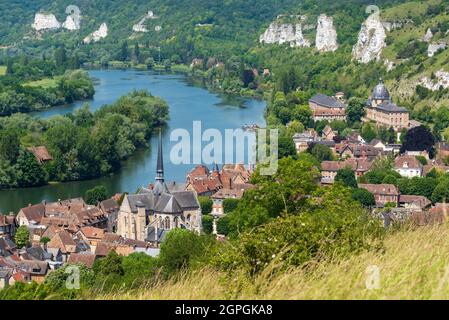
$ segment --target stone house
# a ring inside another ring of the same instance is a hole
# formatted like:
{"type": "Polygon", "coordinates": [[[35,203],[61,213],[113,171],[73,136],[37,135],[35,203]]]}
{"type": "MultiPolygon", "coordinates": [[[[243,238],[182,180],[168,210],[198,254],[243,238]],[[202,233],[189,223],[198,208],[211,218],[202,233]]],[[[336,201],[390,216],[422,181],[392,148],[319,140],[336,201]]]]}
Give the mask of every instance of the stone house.
{"type": "Polygon", "coordinates": [[[359,188],[362,188],[367,190],[375,196],[376,206],[381,207],[388,203],[393,203],[397,205],[399,200],[399,192],[396,186],[389,184],[359,184],[359,188]]]}
{"type": "Polygon", "coordinates": [[[59,249],[63,257],[63,261],[67,261],[69,256],[73,253],[75,253],[79,251],[77,244],[70,233],[65,230],[63,230],[56,233],[47,244],[47,246],[48,250],[52,249],[53,250],[59,249]]]}
{"type": "Polygon", "coordinates": [[[309,99],[309,106],[312,111],[314,121],[320,121],[325,120],[332,121],[337,120],[346,121],[346,106],[340,99],[322,94],[317,94],[309,99]]]}
{"type": "Polygon", "coordinates": [[[366,112],[366,116],[361,121],[367,122],[371,121],[375,122],[377,126],[381,126],[394,129],[395,131],[399,131],[404,128],[409,129],[409,111],[403,107],[399,107],[392,102],[389,92],[381,79],[378,85],[374,89],[371,96],[367,101],[365,108],[366,112]]]}
{"type": "Polygon", "coordinates": [[[326,125],[322,132],[322,139],[329,141],[334,141],[334,139],[337,135],[338,137],[338,132],[333,130],[332,129],[329,125],[326,125]]]}
{"type": "Polygon", "coordinates": [[[0,214],[0,237],[4,237],[13,238],[15,234],[17,227],[17,222],[15,216],[11,214],[12,215],[4,215],[0,214]]]}
{"type": "Polygon", "coordinates": [[[395,159],[395,163],[394,167],[395,171],[399,173],[402,176],[407,178],[420,177],[422,176],[423,169],[423,165],[413,156],[409,156],[405,155],[399,157],[395,159]]]}

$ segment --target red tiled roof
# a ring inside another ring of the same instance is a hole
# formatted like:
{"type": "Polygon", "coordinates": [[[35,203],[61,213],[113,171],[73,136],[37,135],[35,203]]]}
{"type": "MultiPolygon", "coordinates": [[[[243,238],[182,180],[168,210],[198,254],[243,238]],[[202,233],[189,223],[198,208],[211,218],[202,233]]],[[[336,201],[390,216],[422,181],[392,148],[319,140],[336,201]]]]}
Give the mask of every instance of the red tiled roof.
{"type": "Polygon", "coordinates": [[[38,223],[40,223],[41,220],[45,213],[45,205],[41,203],[34,205],[30,205],[27,207],[22,208],[21,210],[29,222],[30,221],[34,221],[38,223]]]}
{"type": "Polygon", "coordinates": [[[69,257],[67,261],[67,263],[74,264],[82,264],[89,268],[92,268],[96,258],[96,255],[91,253],[72,253],[69,257]]]}
{"type": "Polygon", "coordinates": [[[44,146],[39,146],[37,147],[31,147],[27,148],[35,157],[37,161],[42,162],[53,160],[52,156],[49,153],[46,147],[44,146]]]}
{"type": "Polygon", "coordinates": [[[406,156],[401,156],[395,159],[395,167],[396,169],[407,168],[414,169],[418,169],[422,168],[422,164],[417,160],[415,156],[410,156],[404,155],[406,156]]]}
{"type": "Polygon", "coordinates": [[[361,188],[365,189],[374,194],[393,195],[399,195],[399,193],[395,185],[389,184],[359,184],[359,188],[361,188]]]}

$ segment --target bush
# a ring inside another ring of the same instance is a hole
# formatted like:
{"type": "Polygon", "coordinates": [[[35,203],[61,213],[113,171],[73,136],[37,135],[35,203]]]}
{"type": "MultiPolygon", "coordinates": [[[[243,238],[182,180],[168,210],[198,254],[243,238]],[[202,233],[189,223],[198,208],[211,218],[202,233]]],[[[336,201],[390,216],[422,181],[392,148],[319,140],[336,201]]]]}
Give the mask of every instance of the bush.
{"type": "Polygon", "coordinates": [[[203,215],[202,218],[202,224],[204,233],[208,234],[212,234],[213,230],[213,223],[214,219],[213,216],[209,215],[203,215]]]}
{"type": "Polygon", "coordinates": [[[85,194],[84,198],[86,203],[92,205],[97,205],[98,203],[107,199],[107,190],[105,186],[100,185],[86,191],[85,194]]]}
{"type": "Polygon", "coordinates": [[[229,213],[235,210],[237,207],[240,200],[238,199],[229,198],[223,200],[223,209],[225,214],[229,213]]]}
{"type": "Polygon", "coordinates": [[[199,196],[198,198],[201,208],[202,214],[205,215],[210,214],[212,211],[213,202],[209,197],[203,196],[199,196]]]}

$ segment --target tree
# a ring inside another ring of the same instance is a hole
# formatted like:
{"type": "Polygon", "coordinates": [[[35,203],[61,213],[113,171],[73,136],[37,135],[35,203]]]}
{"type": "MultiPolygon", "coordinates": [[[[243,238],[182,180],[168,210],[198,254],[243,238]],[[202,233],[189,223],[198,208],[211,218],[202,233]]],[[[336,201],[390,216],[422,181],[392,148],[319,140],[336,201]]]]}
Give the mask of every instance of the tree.
{"type": "Polygon", "coordinates": [[[22,187],[40,186],[46,184],[47,180],[47,176],[46,173],[42,167],[37,161],[33,154],[27,150],[21,150],[15,166],[17,174],[17,181],[19,186],[22,187]]]}
{"type": "Polygon", "coordinates": [[[361,135],[365,141],[369,142],[376,138],[377,136],[377,131],[373,123],[365,123],[362,127],[361,131],[361,135]]]}
{"type": "Polygon", "coordinates": [[[239,199],[229,198],[223,200],[223,209],[225,214],[229,213],[235,210],[237,207],[240,201],[239,199]]]}
{"type": "Polygon", "coordinates": [[[334,156],[332,151],[328,146],[321,144],[314,144],[310,149],[309,153],[311,153],[320,163],[324,161],[330,161],[334,160],[334,156]]]}
{"type": "Polygon", "coordinates": [[[0,131],[0,158],[11,163],[15,163],[19,155],[20,147],[20,143],[18,133],[14,130],[5,130],[0,131]]]}
{"type": "Polygon", "coordinates": [[[374,195],[367,190],[362,188],[356,188],[358,189],[353,189],[352,194],[352,199],[359,202],[363,206],[367,208],[373,207],[376,204],[374,195]]]}
{"type": "Polygon", "coordinates": [[[203,215],[202,218],[202,224],[203,230],[205,234],[212,234],[213,230],[213,225],[214,217],[210,215],[203,215]]]}
{"type": "Polygon", "coordinates": [[[340,182],[344,185],[348,187],[355,188],[357,188],[357,182],[356,180],[354,171],[349,167],[345,167],[345,168],[338,170],[336,175],[335,178],[335,182],[340,182]]]}
{"type": "Polygon", "coordinates": [[[114,276],[124,276],[124,270],[122,264],[123,257],[117,254],[115,250],[111,250],[106,257],[99,260],[95,261],[93,269],[94,269],[95,274],[101,277],[114,276]]]}
{"type": "Polygon", "coordinates": [[[23,225],[17,229],[15,236],[15,242],[18,248],[20,248],[27,247],[29,243],[30,234],[28,229],[27,226],[23,225]]]}
{"type": "Polygon", "coordinates": [[[66,49],[63,47],[65,46],[62,46],[57,49],[56,49],[54,54],[55,64],[57,68],[61,70],[65,70],[67,66],[67,56],[66,49]]]}
{"type": "Polygon", "coordinates": [[[107,190],[105,186],[100,185],[86,191],[85,194],[84,199],[87,204],[93,205],[97,205],[98,203],[107,199],[107,190]]]}
{"type": "Polygon", "coordinates": [[[432,202],[435,203],[440,203],[444,202],[448,203],[449,201],[449,179],[443,179],[436,187],[433,192],[431,198],[432,202]]]}
{"type": "Polygon", "coordinates": [[[213,202],[209,197],[203,196],[199,196],[198,198],[201,208],[202,214],[205,215],[209,214],[212,212],[212,208],[213,202]]]}
{"type": "Polygon", "coordinates": [[[429,153],[429,157],[433,159],[435,152],[434,143],[435,145],[435,139],[433,135],[429,129],[424,126],[420,126],[411,129],[405,134],[404,141],[401,148],[401,153],[405,153],[407,151],[426,151],[429,153]]]}
{"type": "Polygon", "coordinates": [[[293,115],[294,119],[300,121],[304,126],[305,127],[309,127],[309,126],[311,122],[313,113],[308,105],[298,105],[294,108],[293,113],[293,115]]]}
{"type": "Polygon", "coordinates": [[[200,260],[207,254],[207,247],[211,244],[209,236],[200,236],[192,232],[185,229],[172,229],[166,236],[165,240],[161,245],[159,258],[162,268],[167,275],[171,275],[183,269],[185,269],[195,264],[196,261],[200,260]]]}
{"type": "Polygon", "coordinates": [[[218,219],[216,223],[217,233],[218,234],[227,236],[229,232],[229,225],[228,227],[229,222],[229,218],[226,216],[218,219]]]}
{"type": "Polygon", "coordinates": [[[364,105],[365,107],[365,101],[362,99],[355,97],[353,97],[349,99],[348,104],[346,111],[347,115],[347,118],[350,123],[358,122],[362,120],[361,119],[365,114],[365,110],[364,105]]]}
{"type": "Polygon", "coordinates": [[[129,42],[125,41],[122,43],[120,55],[120,60],[123,61],[127,61],[129,54],[128,43],[129,42]]]}
{"type": "Polygon", "coordinates": [[[294,157],[297,153],[295,145],[291,137],[285,132],[281,132],[278,139],[278,152],[279,158],[283,158],[291,156],[294,157]]]}

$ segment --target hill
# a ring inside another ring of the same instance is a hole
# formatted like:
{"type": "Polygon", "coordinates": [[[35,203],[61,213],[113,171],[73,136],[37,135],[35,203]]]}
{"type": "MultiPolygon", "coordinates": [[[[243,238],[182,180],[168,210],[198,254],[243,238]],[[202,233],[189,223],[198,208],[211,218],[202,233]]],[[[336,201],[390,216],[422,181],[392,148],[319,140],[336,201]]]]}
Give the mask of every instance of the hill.
{"type": "Polygon", "coordinates": [[[402,231],[389,235],[385,242],[385,250],[381,252],[368,252],[342,260],[315,264],[308,273],[301,269],[291,269],[271,277],[266,274],[260,276],[252,283],[240,283],[237,274],[231,279],[216,271],[202,270],[184,277],[179,282],[165,283],[133,291],[94,296],[95,299],[243,299],[251,300],[264,299],[449,299],[448,279],[449,275],[449,230],[446,224],[437,227],[425,227],[415,230],[402,231]],[[379,282],[375,281],[376,267],[379,271],[379,282]],[[372,289],[367,289],[366,281],[372,289]]]}

